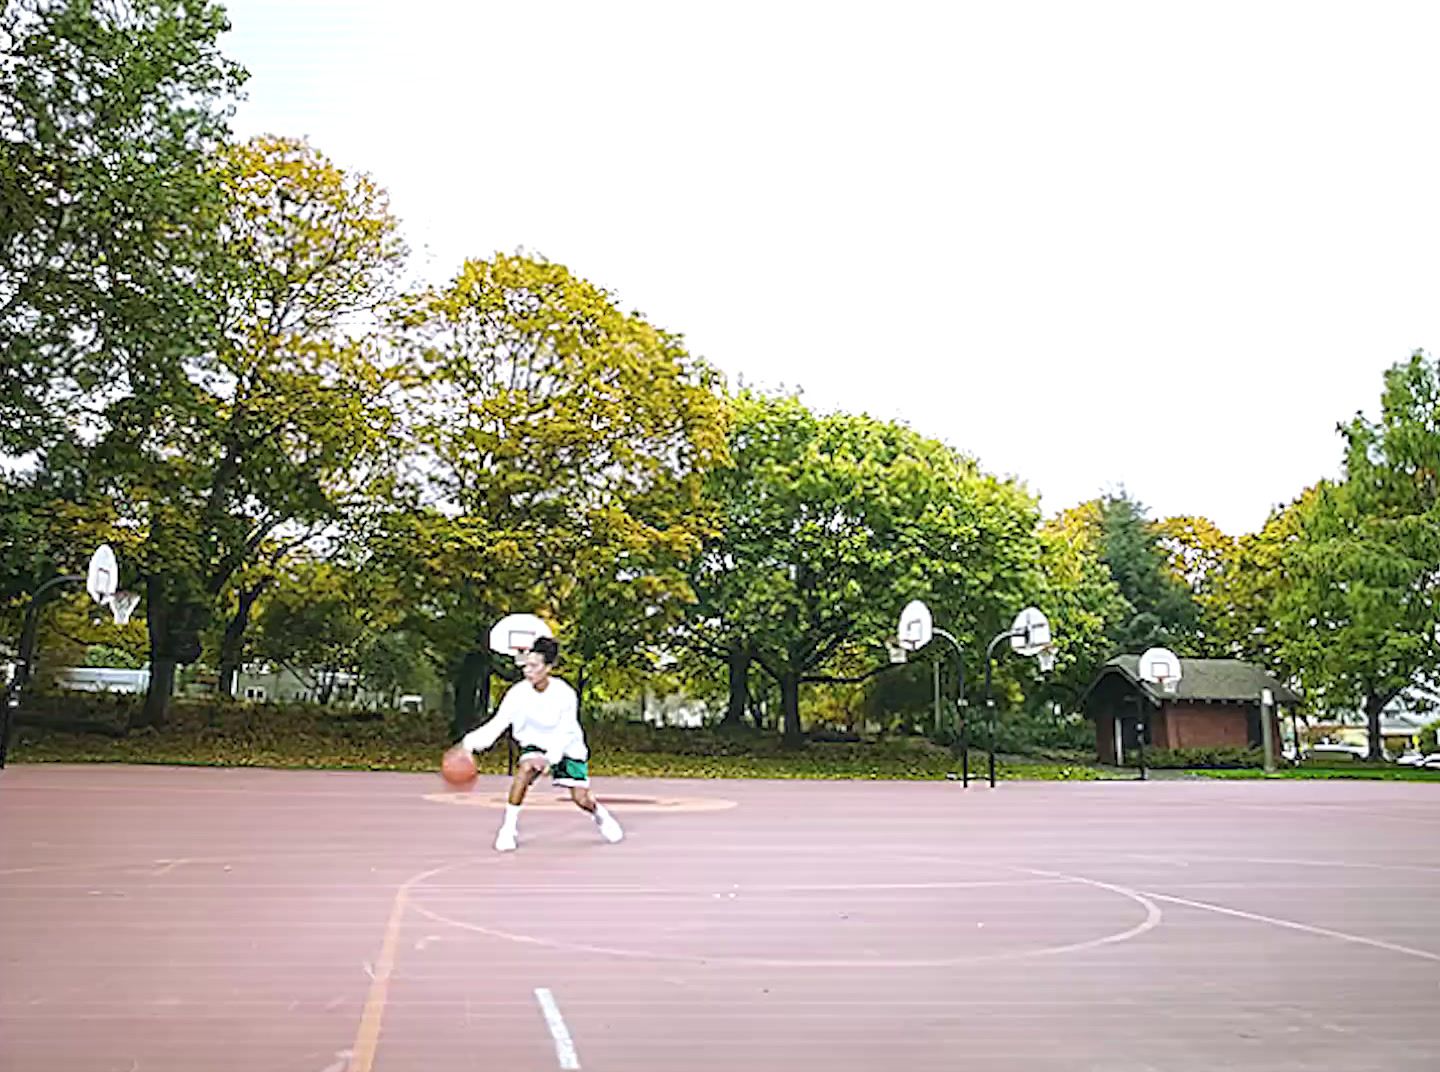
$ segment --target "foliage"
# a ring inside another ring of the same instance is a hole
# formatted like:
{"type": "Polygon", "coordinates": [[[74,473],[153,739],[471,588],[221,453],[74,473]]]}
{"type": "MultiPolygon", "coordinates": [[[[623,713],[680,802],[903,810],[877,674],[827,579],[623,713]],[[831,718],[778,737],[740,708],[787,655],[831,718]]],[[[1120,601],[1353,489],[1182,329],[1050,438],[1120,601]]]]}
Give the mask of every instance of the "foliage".
{"type": "Polygon", "coordinates": [[[1152,645],[1170,646],[1183,656],[1187,654],[1197,631],[1198,617],[1196,602],[1182,580],[1169,568],[1159,529],[1147,518],[1144,506],[1123,493],[1103,497],[1098,504],[1100,556],[1130,607],[1130,615],[1110,637],[1122,651],[1139,652],[1152,645]]]}
{"type": "MultiPolygon", "coordinates": [[[[132,546],[125,533],[114,528],[115,509],[105,498],[94,495],[83,469],[76,465],[60,464],[56,467],[39,466],[21,473],[0,474],[0,636],[17,637],[32,594],[44,583],[59,574],[84,575],[90,555],[101,542],[111,543],[123,561],[132,546]]],[[[57,598],[75,592],[73,587],[54,592],[57,598]]]]}
{"type": "Polygon", "coordinates": [[[398,609],[385,598],[385,593],[355,571],[338,564],[300,556],[288,564],[276,586],[267,593],[258,616],[253,655],[261,661],[288,666],[326,702],[339,673],[357,674],[378,640],[400,619],[398,609]]]}
{"type": "Polygon", "coordinates": [[[1440,751],[1440,720],[1426,724],[1419,735],[1419,750],[1426,755],[1440,751]]]}
{"type": "Polygon", "coordinates": [[[392,630],[375,635],[360,646],[356,668],[363,688],[392,698],[393,703],[404,693],[423,695],[440,690],[439,681],[425,651],[423,638],[416,634],[392,630]]]}
{"type": "Polygon", "coordinates": [[[143,669],[145,662],[143,655],[132,647],[118,647],[111,644],[98,643],[87,646],[85,653],[86,665],[96,667],[104,667],[124,669],[143,669]]]}
{"type": "Polygon", "coordinates": [[[1040,527],[1040,578],[1033,602],[1046,613],[1052,624],[1056,653],[1056,666],[1031,693],[1040,704],[1060,703],[1065,710],[1072,710],[1102,664],[1115,653],[1115,639],[1131,616],[1130,608],[1103,559],[1099,503],[1087,503],[1050,518],[1040,527]]]}
{"type": "Polygon", "coordinates": [[[295,545],[316,527],[337,523],[377,478],[377,462],[390,446],[385,374],[365,344],[349,335],[350,319],[374,309],[406,256],[384,193],[365,176],[347,175],[304,143],[281,139],[259,139],[228,151],[219,170],[227,211],[222,229],[224,268],[205,279],[205,294],[224,333],[214,353],[191,355],[176,366],[168,391],[129,394],[109,407],[112,426],[95,453],[109,491],[143,541],[139,550],[154,671],[143,722],[163,718],[176,664],[195,661],[212,615],[235,576],[277,540],[295,545]]]}
{"type": "MultiPolygon", "coordinates": [[[[917,723],[928,724],[934,722],[934,669],[931,660],[913,660],[891,671],[879,674],[866,682],[863,697],[863,711],[866,721],[878,724],[886,732],[900,727],[913,728],[917,723]]],[[[942,724],[952,724],[955,714],[954,687],[946,690],[942,684],[942,724]]],[[[929,653],[933,658],[938,650],[929,653]]]]}
{"type": "Polygon", "coordinates": [[[0,12],[0,288],[0,450],[18,455],[45,451],[77,435],[91,437],[104,423],[99,412],[111,394],[152,389],[169,380],[178,361],[213,340],[214,316],[194,284],[207,270],[220,195],[206,158],[225,138],[229,105],[245,74],[217,52],[218,37],[229,28],[222,7],[207,0],[9,0],[0,12]]]}
{"type": "MultiPolygon", "coordinates": [[[[999,752],[1036,757],[1078,759],[1093,758],[1095,749],[1094,725],[1082,715],[1064,712],[1058,713],[1046,704],[1028,704],[1018,708],[997,713],[996,746],[999,752]]],[[[976,710],[972,733],[972,743],[986,740],[988,730],[976,710]]]]}
{"type": "Polygon", "coordinates": [[[1159,769],[1198,769],[1261,768],[1264,763],[1263,751],[1256,749],[1228,747],[1199,748],[1147,749],[1145,753],[1145,762],[1148,767],[1159,769]]]}
{"type": "Polygon", "coordinates": [[[680,339],[617,307],[614,297],[555,264],[521,256],[498,256],[489,261],[468,261],[450,284],[409,297],[396,325],[394,345],[416,377],[407,412],[416,462],[409,498],[391,514],[378,550],[389,570],[413,586],[414,622],[456,681],[458,722],[470,719],[476,684],[489,682],[485,636],[496,617],[512,611],[542,611],[561,624],[567,658],[637,658],[656,643],[663,618],[688,594],[679,564],[695,550],[708,522],[700,494],[705,473],[723,455],[725,415],[712,370],[687,353],[680,339]]]}
{"type": "MultiPolygon", "coordinates": [[[[15,762],[117,762],[434,772],[449,738],[447,720],[438,713],[368,715],[306,705],[249,705],[177,699],[166,727],[124,732],[138,698],[75,696],[58,703],[53,698],[19,728],[12,755],[15,762]]],[[[597,777],[892,779],[929,780],[946,779],[956,769],[949,751],[913,739],[880,744],[810,744],[798,750],[785,748],[774,735],[734,735],[702,730],[664,729],[634,724],[602,722],[587,727],[597,777]]],[[[1034,763],[1007,759],[998,766],[1001,778],[1074,779],[1101,777],[1101,772],[1078,763],[1034,763]]],[[[504,774],[507,757],[502,746],[476,757],[482,774],[504,774]]]]}
{"type": "Polygon", "coordinates": [[[1225,613],[1208,617],[1227,655],[1257,662],[1283,682],[1293,679],[1293,668],[1285,663],[1283,637],[1277,625],[1282,597],[1288,592],[1291,581],[1287,563],[1302,535],[1305,521],[1313,510],[1324,483],[1308,488],[1292,502],[1272,513],[1259,532],[1243,535],[1233,543],[1233,551],[1214,580],[1216,603],[1225,613]]]}
{"type": "Polygon", "coordinates": [[[1281,660],[1293,668],[1312,699],[1331,709],[1359,709],[1367,713],[1372,754],[1380,754],[1380,711],[1397,696],[1435,672],[1440,663],[1440,409],[1440,367],[1419,352],[1386,372],[1379,419],[1370,420],[1359,414],[1340,430],[1347,444],[1343,482],[1319,486],[1300,519],[1300,531],[1285,560],[1287,582],[1276,609],[1281,660]]]}
{"type": "MultiPolygon", "coordinates": [[[[139,697],[88,695],[36,696],[17,733],[11,758],[16,762],[116,762],[433,772],[449,739],[447,720],[438,713],[353,712],[309,705],[239,705],[211,700],[177,699],[167,726],[125,732],[139,697]]],[[[592,767],[598,777],[935,779],[950,778],[957,770],[952,753],[920,739],[897,739],[877,744],[808,744],[796,752],[771,734],[661,728],[630,723],[594,722],[586,725],[594,756],[592,767]]],[[[1129,771],[1111,772],[1052,750],[1039,759],[1001,754],[997,774],[1002,779],[1063,780],[1134,777],[1129,771]]],[[[1341,767],[1318,764],[1282,769],[1269,777],[1398,779],[1440,782],[1440,773],[1386,764],[1348,763],[1341,767]]],[[[1210,777],[1266,777],[1258,768],[1185,767],[1193,773],[1210,777]]],[[[506,752],[499,747],[477,757],[481,773],[494,777],[506,772],[506,752]]],[[[1157,752],[1147,751],[1147,762],[1158,769],[1157,752]]],[[[972,751],[972,771],[980,754],[972,751]]]]}
{"type": "Polygon", "coordinates": [[[1195,605],[1195,629],[1189,640],[1187,654],[1199,657],[1224,657],[1230,655],[1230,644],[1236,631],[1232,621],[1233,610],[1225,584],[1226,577],[1233,570],[1239,551],[1239,542],[1226,534],[1207,518],[1191,515],[1182,515],[1165,519],[1154,525],[1159,547],[1166,557],[1166,565],[1190,593],[1195,605]]]}
{"type": "Polygon", "coordinates": [[[735,399],[730,464],[713,472],[707,489],[720,523],[690,570],[694,595],[679,640],[695,652],[726,661],[737,651],[748,653],[781,687],[785,737],[794,746],[801,738],[800,685],[879,670],[884,655],[883,638],[893,633],[895,616],[909,597],[927,598],[950,630],[967,642],[1012,617],[1036,572],[1035,503],[1020,487],[982,474],[972,461],[899,425],[847,414],[815,415],[796,399],[743,394],[735,399]]]}

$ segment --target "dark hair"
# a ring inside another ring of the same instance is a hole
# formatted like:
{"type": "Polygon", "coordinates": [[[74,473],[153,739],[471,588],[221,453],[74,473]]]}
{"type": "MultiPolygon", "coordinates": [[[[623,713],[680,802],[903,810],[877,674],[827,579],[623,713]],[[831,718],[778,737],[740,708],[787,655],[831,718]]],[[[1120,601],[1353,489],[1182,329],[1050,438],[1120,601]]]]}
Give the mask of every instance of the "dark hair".
{"type": "Polygon", "coordinates": [[[536,639],[531,648],[532,652],[540,654],[544,658],[546,665],[553,666],[558,659],[559,651],[558,643],[554,638],[543,636],[536,639]]]}

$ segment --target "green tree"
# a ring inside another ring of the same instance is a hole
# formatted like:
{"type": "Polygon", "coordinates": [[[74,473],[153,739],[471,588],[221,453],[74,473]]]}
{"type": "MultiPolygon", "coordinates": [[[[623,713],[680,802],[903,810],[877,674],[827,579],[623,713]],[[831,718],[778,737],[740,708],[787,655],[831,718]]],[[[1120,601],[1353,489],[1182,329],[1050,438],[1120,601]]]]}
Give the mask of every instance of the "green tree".
{"type": "Polygon", "coordinates": [[[526,256],[467,262],[450,284],[414,295],[398,322],[395,346],[417,378],[409,412],[417,474],[407,505],[391,514],[382,548],[387,570],[407,580],[414,623],[442,659],[455,688],[454,728],[468,729],[488,706],[488,629],[500,615],[513,611],[541,611],[560,623],[568,651],[618,650],[645,642],[642,620],[685,594],[675,562],[692,553],[706,524],[701,496],[703,476],[725,449],[723,402],[714,391],[715,374],[675,337],[618,308],[612,296],[560,266],[526,256]]]}
{"type": "Polygon", "coordinates": [[[1065,710],[1071,710],[1102,664],[1116,652],[1113,637],[1118,635],[1134,614],[1102,558],[1099,503],[1089,503],[1067,510],[1046,521],[1039,530],[1040,554],[1039,582],[1033,601],[1050,618],[1056,651],[1056,665],[1042,687],[1035,692],[1038,702],[1060,703],[1065,710]]]}
{"type": "Polygon", "coordinates": [[[1194,628],[1188,643],[1189,653],[1201,657],[1221,657],[1229,654],[1229,641],[1234,628],[1229,620],[1232,614],[1225,587],[1226,574],[1234,569],[1239,550],[1239,542],[1226,534],[1207,518],[1193,515],[1182,515],[1164,519],[1154,526],[1160,550],[1164,553],[1167,567],[1189,592],[1194,604],[1194,628]]]}
{"type": "Polygon", "coordinates": [[[310,688],[320,703],[329,703],[342,673],[357,679],[371,647],[393,627],[398,618],[395,606],[357,571],[347,566],[301,557],[288,562],[274,586],[262,600],[253,652],[259,660],[286,666],[310,688]]]}
{"type": "Polygon", "coordinates": [[[357,666],[360,682],[365,689],[386,696],[391,707],[397,704],[402,693],[426,694],[437,689],[439,682],[426,651],[424,638],[413,633],[393,629],[373,637],[360,647],[357,666]]]}
{"type": "Polygon", "coordinates": [[[213,229],[222,199],[207,157],[225,138],[229,104],[245,75],[219,53],[216,40],[229,27],[221,6],[205,0],[11,0],[0,6],[0,352],[0,450],[25,455],[95,429],[105,399],[129,391],[155,391],[172,377],[179,361],[211,345],[215,328],[213,311],[196,285],[213,253],[213,229]]]}
{"type": "MultiPolygon", "coordinates": [[[[47,463],[0,475],[0,635],[20,649],[29,646],[21,634],[33,596],[45,583],[60,575],[85,575],[90,554],[102,543],[110,543],[116,551],[122,567],[122,583],[129,586],[133,577],[134,543],[133,534],[115,525],[116,512],[110,499],[96,494],[85,468],[72,462],[84,452],[74,444],[60,444],[46,452],[47,463]]],[[[67,638],[73,650],[89,643],[109,643],[129,650],[143,631],[132,626],[120,629],[76,585],[51,588],[34,623],[35,651],[42,664],[55,665],[56,642],[67,638]]]]}
{"type": "Polygon", "coordinates": [[[1419,736],[1419,748],[1422,753],[1428,755],[1440,751],[1440,721],[1433,721],[1424,727],[1419,736]]]}
{"type": "Polygon", "coordinates": [[[333,525],[383,483],[392,422],[386,394],[392,380],[377,364],[373,343],[352,324],[385,302],[406,254],[384,192],[367,177],[344,172],[303,142],[265,137],[228,150],[218,171],[227,206],[221,231],[225,272],[205,278],[206,295],[223,335],[213,353],[189,355],[166,390],[128,395],[108,407],[111,428],[95,453],[115,498],[144,540],[139,550],[151,647],[152,679],[139,723],[163,721],[178,664],[195,662],[221,597],[240,571],[311,525],[333,525]]]}
{"type": "Polygon", "coordinates": [[[972,461],[901,426],[852,415],[817,416],[795,399],[742,395],[735,400],[730,464],[712,474],[709,495],[719,511],[720,527],[692,566],[691,585],[696,597],[680,635],[682,643],[713,658],[730,662],[738,651],[753,659],[780,687],[784,737],[792,745],[801,741],[800,696],[801,684],[854,680],[877,668],[900,608],[912,597],[928,598],[950,630],[965,641],[1007,625],[1034,581],[1036,505],[1020,488],[981,474],[972,461]]]}
{"type": "Polygon", "coordinates": [[[1122,650],[1139,651],[1154,644],[1188,649],[1197,629],[1198,612],[1193,598],[1180,578],[1169,568],[1159,529],[1148,519],[1144,506],[1123,492],[1103,497],[1098,502],[1098,520],[1101,557],[1131,609],[1130,616],[1111,637],[1122,650]]]}
{"type": "Polygon", "coordinates": [[[1290,587],[1289,559],[1315,506],[1315,501],[1323,485],[1315,485],[1269,516],[1259,532],[1245,534],[1235,540],[1219,571],[1209,577],[1213,599],[1205,616],[1226,655],[1251,660],[1266,667],[1281,680],[1291,680],[1296,669],[1286,663],[1280,604],[1290,587]]]}
{"type": "Polygon", "coordinates": [[[1283,660],[1294,667],[1314,703],[1362,710],[1367,716],[1371,756],[1381,755],[1380,716],[1384,706],[1440,669],[1440,422],[1440,369],[1424,354],[1418,353],[1386,372],[1379,419],[1358,415],[1340,430],[1347,444],[1343,481],[1319,486],[1301,520],[1300,533],[1285,561],[1289,581],[1277,607],[1283,660]]]}

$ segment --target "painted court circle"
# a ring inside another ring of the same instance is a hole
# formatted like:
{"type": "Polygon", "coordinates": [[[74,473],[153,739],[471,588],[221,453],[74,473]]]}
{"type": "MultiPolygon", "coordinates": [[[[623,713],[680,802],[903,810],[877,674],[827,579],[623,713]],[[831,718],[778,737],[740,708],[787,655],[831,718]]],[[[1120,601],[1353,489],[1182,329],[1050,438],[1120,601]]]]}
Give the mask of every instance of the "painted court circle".
{"type": "Polygon", "coordinates": [[[414,887],[410,910],[432,921],[484,936],[553,951],[646,961],[783,968],[939,968],[1059,955],[1127,941],[1159,926],[1164,915],[1154,901],[1137,891],[1060,874],[1007,869],[1010,875],[966,881],[913,881],[861,883],[691,884],[647,887],[607,885],[527,890],[532,917],[512,900],[500,914],[483,902],[489,887],[460,885],[428,890],[422,882],[414,887]],[[630,909],[648,920],[652,941],[642,946],[597,942],[584,919],[557,910],[578,895],[606,902],[609,911],[630,909]],[[1070,940],[1038,944],[1029,939],[1036,930],[1028,921],[1053,923],[1066,920],[1070,940]],[[944,912],[944,923],[927,932],[918,944],[911,922],[916,911],[944,912]],[[823,954],[825,949],[855,950],[856,936],[863,936],[864,956],[823,954]],[[754,926],[760,919],[772,921],[761,931],[754,926]],[[504,927],[488,922],[504,917],[504,927]]]}

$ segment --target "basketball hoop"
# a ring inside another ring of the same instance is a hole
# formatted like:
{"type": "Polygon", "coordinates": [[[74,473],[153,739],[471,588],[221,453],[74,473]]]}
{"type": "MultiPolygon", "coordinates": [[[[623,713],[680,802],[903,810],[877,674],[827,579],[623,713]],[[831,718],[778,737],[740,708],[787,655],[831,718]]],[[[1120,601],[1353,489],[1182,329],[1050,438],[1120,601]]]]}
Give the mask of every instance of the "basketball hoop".
{"type": "Polygon", "coordinates": [[[119,572],[115,554],[109,545],[103,543],[94,552],[89,561],[86,579],[87,590],[92,598],[98,603],[105,604],[116,591],[119,572]]]}
{"type": "Polygon", "coordinates": [[[1051,626],[1045,614],[1035,607],[1031,606],[1021,611],[1013,621],[1010,632],[1010,641],[1013,650],[1023,656],[1032,657],[1038,655],[1052,644],[1051,626]]]}
{"type": "Polygon", "coordinates": [[[518,631],[511,634],[507,646],[516,666],[523,666],[537,636],[533,633],[528,631],[518,631]]]}
{"type": "MultiPolygon", "coordinates": [[[[928,607],[922,600],[912,600],[903,610],[900,617],[896,641],[903,651],[916,652],[929,644],[934,632],[933,617],[928,607]]],[[[892,652],[892,662],[903,662],[904,658],[896,660],[892,652]]]]}
{"type": "Polygon", "coordinates": [[[1138,668],[1141,680],[1157,687],[1161,693],[1172,696],[1177,694],[1183,669],[1179,658],[1168,649],[1156,647],[1148,649],[1140,658],[1138,668]]]}
{"type": "Polygon", "coordinates": [[[505,616],[492,627],[489,638],[491,650],[499,654],[510,654],[517,666],[522,666],[534,643],[540,636],[551,637],[553,632],[549,625],[537,616],[529,613],[517,613],[505,616]]]}
{"type": "Polygon", "coordinates": [[[1057,652],[1054,645],[1048,645],[1037,653],[1037,660],[1041,673],[1048,673],[1052,671],[1056,663],[1057,656],[1057,652]]]}
{"type": "Polygon", "coordinates": [[[894,639],[887,638],[885,643],[890,663],[896,665],[904,664],[908,661],[907,649],[902,643],[894,639]]]}
{"type": "Polygon", "coordinates": [[[115,624],[119,626],[125,626],[129,622],[134,611],[138,606],[141,597],[138,593],[127,591],[117,591],[107,599],[115,624]]]}

